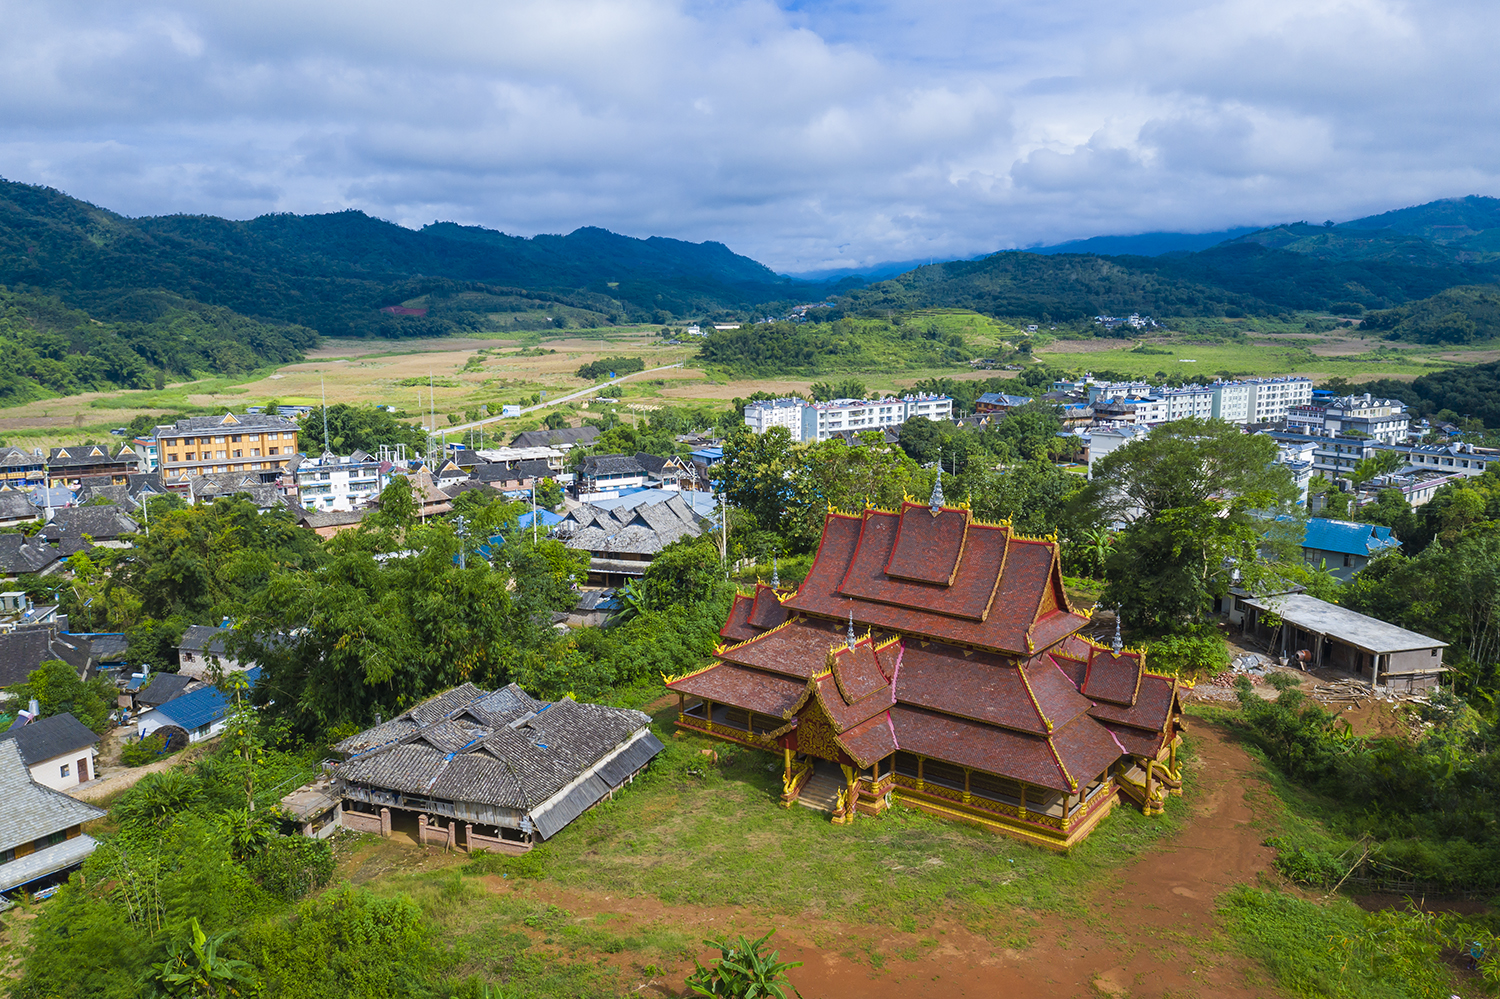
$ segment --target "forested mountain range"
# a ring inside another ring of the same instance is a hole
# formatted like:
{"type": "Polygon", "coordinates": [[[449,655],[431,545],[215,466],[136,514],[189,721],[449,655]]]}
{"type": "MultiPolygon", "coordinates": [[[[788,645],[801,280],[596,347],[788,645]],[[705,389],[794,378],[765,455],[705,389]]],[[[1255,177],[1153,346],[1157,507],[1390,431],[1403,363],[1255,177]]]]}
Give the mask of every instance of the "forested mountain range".
{"type": "Polygon", "coordinates": [[[925,265],[876,283],[794,281],[718,243],[624,237],[598,228],[527,238],[439,221],[415,231],[353,211],[307,216],[276,214],[245,221],[181,215],[131,219],[44,187],[0,181],[0,338],[10,341],[14,362],[0,379],[0,403],[91,388],[136,387],[195,373],[233,374],[294,359],[320,335],[401,337],[701,319],[758,318],[837,293],[831,309],[813,311],[816,318],[879,317],[930,307],[963,307],[999,317],[1062,320],[1136,312],[1156,316],[1279,315],[1305,309],[1367,316],[1369,325],[1399,339],[1464,343],[1500,335],[1500,199],[1477,197],[1441,201],[1338,224],[1293,223],[1247,233],[1200,251],[1147,256],[1005,251],[978,259],[925,265]]]}
{"type": "Polygon", "coordinates": [[[0,285],[59,295],[63,301],[107,322],[137,290],[159,290],[263,320],[309,326],[324,335],[412,336],[482,328],[481,315],[550,311],[585,322],[655,321],[786,299],[793,282],[717,243],[693,243],[655,237],[643,241],[588,227],[564,236],[515,237],[479,228],[439,222],[415,231],[353,211],[314,216],[270,215],[243,222],[207,216],[170,216],[130,219],[43,187],[0,181],[0,285]],[[381,312],[419,298],[426,315],[381,312]]]}

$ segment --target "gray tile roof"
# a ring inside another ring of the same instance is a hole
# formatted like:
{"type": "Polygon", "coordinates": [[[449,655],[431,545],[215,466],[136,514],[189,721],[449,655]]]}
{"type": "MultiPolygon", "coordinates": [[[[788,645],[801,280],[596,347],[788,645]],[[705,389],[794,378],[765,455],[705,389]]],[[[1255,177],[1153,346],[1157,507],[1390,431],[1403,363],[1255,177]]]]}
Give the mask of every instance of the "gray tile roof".
{"type": "Polygon", "coordinates": [[[635,475],[645,474],[646,469],[634,455],[613,454],[611,455],[590,455],[583,458],[582,474],[589,476],[612,474],[635,475]]]}
{"type": "Polygon", "coordinates": [[[0,520],[34,519],[38,515],[38,511],[31,503],[27,494],[17,490],[0,491],[0,520]]]}
{"type": "Polygon", "coordinates": [[[0,800],[6,804],[0,811],[0,852],[45,836],[106,815],[105,811],[35,783],[13,739],[0,741],[0,800]]]}
{"type": "Polygon", "coordinates": [[[183,419],[169,426],[164,425],[158,429],[157,437],[179,434],[194,434],[205,432],[229,433],[266,430],[277,431],[298,429],[297,422],[281,417],[262,414],[226,414],[222,416],[208,416],[183,419]]]}
{"type": "Polygon", "coordinates": [[[596,439],[599,433],[598,427],[586,425],[576,428],[548,429],[520,432],[510,443],[511,448],[586,445],[596,439]]]}
{"type": "Polygon", "coordinates": [[[58,561],[63,556],[55,546],[18,534],[0,534],[0,573],[15,575],[40,572],[58,561]]]}
{"type": "Polygon", "coordinates": [[[135,466],[139,464],[139,455],[126,444],[112,454],[108,445],[76,445],[50,449],[47,461],[49,470],[58,470],[73,467],[84,467],[105,464],[120,464],[126,466],[135,466]]]}
{"type": "Polygon", "coordinates": [[[8,740],[15,744],[28,767],[96,744],[100,737],[85,726],[69,712],[35,720],[29,724],[15,727],[0,735],[0,740],[8,740]]]}
{"type": "Polygon", "coordinates": [[[196,625],[190,625],[185,630],[177,645],[177,649],[222,656],[225,650],[224,639],[228,633],[228,629],[220,627],[196,625]]]}
{"type": "MultiPolygon", "coordinates": [[[[468,683],[422,703],[411,711],[341,742],[334,749],[351,757],[333,769],[341,782],[429,798],[527,811],[546,803],[549,811],[561,808],[552,798],[638,734],[651,720],[643,712],[571,701],[537,702],[514,684],[490,693],[468,683]]],[[[609,785],[600,783],[602,791],[576,810],[564,809],[554,816],[564,823],[608,792],[609,785]]]]}
{"type": "Polygon", "coordinates": [[[86,534],[95,541],[113,540],[124,534],[134,533],[139,530],[139,523],[116,506],[96,506],[92,507],[71,507],[55,510],[52,520],[34,535],[49,541],[79,540],[86,534]]]}
{"type": "Polygon", "coordinates": [[[680,495],[674,495],[664,502],[643,504],[635,507],[607,510],[587,504],[569,512],[556,531],[569,548],[597,553],[602,557],[613,555],[653,555],[669,544],[685,536],[700,536],[708,522],[692,510],[680,495]]]}
{"type": "Polygon", "coordinates": [[[0,635],[0,687],[26,682],[29,673],[36,670],[44,661],[57,659],[68,663],[82,674],[92,660],[86,640],[58,635],[58,629],[52,626],[28,626],[0,635]]]}
{"type": "Polygon", "coordinates": [[[139,708],[148,708],[158,706],[183,695],[195,681],[191,676],[171,673],[153,673],[147,684],[135,695],[135,702],[139,708]]]}

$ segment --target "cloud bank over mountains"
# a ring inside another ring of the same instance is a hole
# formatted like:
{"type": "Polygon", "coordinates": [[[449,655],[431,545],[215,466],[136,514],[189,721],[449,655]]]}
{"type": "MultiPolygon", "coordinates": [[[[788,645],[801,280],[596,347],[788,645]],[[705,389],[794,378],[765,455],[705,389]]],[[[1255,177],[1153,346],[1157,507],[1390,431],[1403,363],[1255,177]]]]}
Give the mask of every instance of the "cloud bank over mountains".
{"type": "Polygon", "coordinates": [[[131,215],[194,212],[244,218],[271,211],[319,212],[352,207],[408,225],[448,219],[526,234],[600,225],[626,234],[719,240],[784,272],[958,255],[1108,233],[1208,229],[1302,218],[1347,218],[1451,195],[1500,193],[1500,67],[1488,52],[1494,8],[1472,0],[1437,5],[1366,0],[1181,0],[805,3],[585,0],[392,2],[167,0],[135,4],[0,2],[0,176],[46,184],[131,215]]]}

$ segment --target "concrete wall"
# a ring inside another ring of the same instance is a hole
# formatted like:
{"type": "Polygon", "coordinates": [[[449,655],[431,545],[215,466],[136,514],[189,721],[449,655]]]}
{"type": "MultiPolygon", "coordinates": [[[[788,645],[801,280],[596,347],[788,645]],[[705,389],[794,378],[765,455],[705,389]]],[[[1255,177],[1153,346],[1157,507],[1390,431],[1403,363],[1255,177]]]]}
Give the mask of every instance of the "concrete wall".
{"type": "Polygon", "coordinates": [[[30,768],[32,778],[38,783],[55,790],[65,791],[84,782],[81,778],[79,762],[84,761],[88,775],[87,779],[91,781],[97,777],[96,754],[95,747],[91,746],[83,749],[40,762],[30,768]],[[61,769],[65,764],[68,768],[68,776],[62,776],[61,769]]]}

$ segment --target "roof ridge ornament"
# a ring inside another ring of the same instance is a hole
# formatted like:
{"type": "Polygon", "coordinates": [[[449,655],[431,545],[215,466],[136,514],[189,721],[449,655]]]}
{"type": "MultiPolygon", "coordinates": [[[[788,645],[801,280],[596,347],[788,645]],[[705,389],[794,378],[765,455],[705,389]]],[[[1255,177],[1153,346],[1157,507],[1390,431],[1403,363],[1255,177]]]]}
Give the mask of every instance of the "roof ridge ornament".
{"type": "Polygon", "coordinates": [[[1115,631],[1111,649],[1113,654],[1118,657],[1122,653],[1123,647],[1121,631],[1121,608],[1118,604],[1115,609],[1115,631]]]}
{"type": "Polygon", "coordinates": [[[850,650],[853,650],[857,641],[855,632],[853,615],[851,606],[848,615],[847,646],[850,650]]]}
{"type": "Polygon", "coordinates": [[[771,579],[771,584],[773,588],[779,589],[779,572],[777,554],[773,551],[773,571],[771,579]]]}
{"type": "Polygon", "coordinates": [[[941,511],[944,503],[941,481],[942,472],[941,465],[941,455],[940,452],[936,467],[934,483],[930,498],[929,505],[930,512],[935,515],[941,511]]]}

